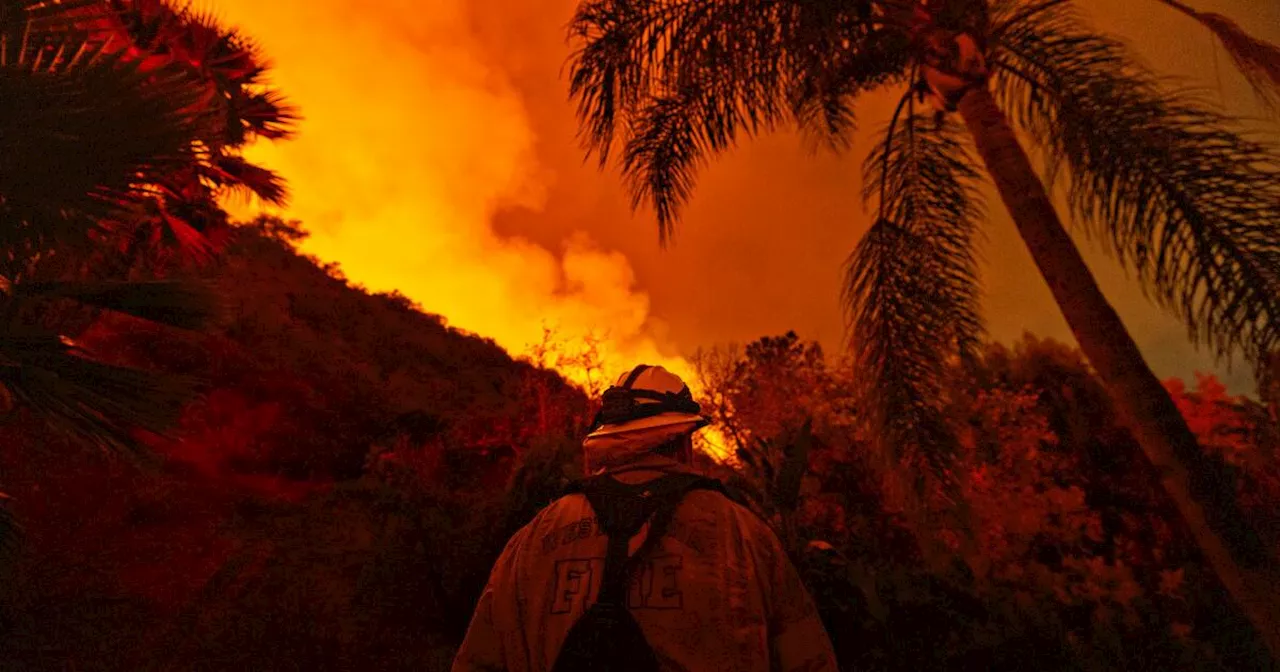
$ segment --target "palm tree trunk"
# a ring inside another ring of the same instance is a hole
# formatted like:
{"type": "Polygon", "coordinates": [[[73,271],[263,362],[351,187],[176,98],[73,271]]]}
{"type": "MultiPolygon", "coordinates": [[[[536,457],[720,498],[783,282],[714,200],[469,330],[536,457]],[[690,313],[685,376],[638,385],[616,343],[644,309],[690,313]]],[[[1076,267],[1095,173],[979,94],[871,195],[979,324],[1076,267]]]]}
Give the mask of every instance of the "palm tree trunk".
{"type": "Polygon", "coordinates": [[[1257,630],[1275,658],[1280,659],[1280,602],[1277,598],[1273,558],[1237,512],[1233,482],[1219,463],[1206,457],[1167,391],[1146,363],[1134,341],[1098,286],[1074,243],[1063,226],[1049,196],[1004,115],[986,86],[971,87],[957,106],[1006,207],[1081,348],[1112,397],[1115,406],[1160,477],[1163,486],[1179,510],[1208,562],[1243,612],[1257,630]]]}

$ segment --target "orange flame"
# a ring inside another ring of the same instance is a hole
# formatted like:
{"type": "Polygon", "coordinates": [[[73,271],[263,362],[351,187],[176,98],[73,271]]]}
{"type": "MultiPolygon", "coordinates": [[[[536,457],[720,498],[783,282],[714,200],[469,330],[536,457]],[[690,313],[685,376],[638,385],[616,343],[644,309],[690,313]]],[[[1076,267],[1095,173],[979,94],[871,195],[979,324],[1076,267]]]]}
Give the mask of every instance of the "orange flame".
{"type": "MultiPolygon", "coordinates": [[[[648,296],[636,287],[632,268],[623,254],[600,249],[586,232],[576,233],[554,252],[522,239],[497,236],[490,221],[503,207],[541,208],[549,175],[537,162],[533,149],[535,137],[519,95],[497,70],[483,60],[465,22],[463,0],[433,0],[427,9],[409,0],[371,0],[367,2],[220,0],[220,17],[258,41],[272,62],[272,79],[304,113],[297,138],[281,144],[259,144],[248,151],[249,158],[281,172],[289,180],[294,199],[282,216],[299,219],[312,235],[301,248],[323,260],[339,262],[346,276],[374,291],[398,290],[457,327],[488,337],[517,356],[542,339],[544,324],[563,337],[601,336],[596,353],[606,381],[637,363],[660,364],[694,384],[692,367],[655,338],[648,296]]],[[[583,370],[568,366],[561,372],[576,383],[585,383],[583,370]]]]}

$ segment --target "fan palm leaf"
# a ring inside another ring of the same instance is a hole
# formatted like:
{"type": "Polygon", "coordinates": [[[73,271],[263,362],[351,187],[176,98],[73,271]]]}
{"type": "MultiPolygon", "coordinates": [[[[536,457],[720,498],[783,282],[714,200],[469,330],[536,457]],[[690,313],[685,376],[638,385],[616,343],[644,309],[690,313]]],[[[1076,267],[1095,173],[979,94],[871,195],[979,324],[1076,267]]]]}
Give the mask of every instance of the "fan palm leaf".
{"type": "Polygon", "coordinates": [[[161,181],[168,173],[185,168],[202,158],[195,142],[207,131],[209,119],[195,108],[200,92],[185,75],[171,68],[148,72],[119,53],[106,53],[103,45],[84,35],[67,35],[47,60],[24,54],[20,47],[0,49],[0,97],[7,103],[0,110],[0,216],[4,221],[0,244],[10,249],[25,244],[54,245],[103,227],[153,195],[147,185],[161,181]]]}
{"type": "MultiPolygon", "coordinates": [[[[0,271],[5,296],[0,300],[0,393],[7,409],[20,402],[57,432],[139,458],[152,458],[139,441],[139,430],[160,434],[175,424],[184,405],[198,390],[198,380],[96,361],[59,333],[29,325],[23,307],[49,299],[71,300],[182,328],[200,328],[218,315],[218,297],[209,286],[188,281],[31,281],[36,269],[50,257],[82,259],[105,241],[139,240],[140,227],[157,224],[195,251],[208,249],[200,230],[225,222],[226,216],[216,202],[221,189],[242,189],[281,204],[287,195],[281,178],[244,160],[234,151],[255,137],[286,137],[296,116],[278,93],[261,86],[265,65],[245,39],[183,9],[176,11],[158,0],[130,3],[101,0],[0,0],[0,145],[0,247],[7,252],[0,271]]],[[[0,560],[15,547],[16,522],[0,501],[0,560]]]]}
{"type": "Polygon", "coordinates": [[[95,361],[57,334],[35,328],[6,324],[0,326],[0,383],[12,394],[14,399],[48,420],[51,429],[72,439],[89,442],[139,459],[150,459],[149,453],[142,448],[135,430],[142,429],[162,436],[166,428],[174,426],[185,404],[198,391],[199,381],[189,378],[95,361]]]}
{"type": "Polygon", "coordinates": [[[228,224],[220,203],[223,196],[234,192],[259,198],[274,205],[285,205],[288,192],[281,177],[242,158],[240,151],[258,138],[281,139],[289,137],[300,116],[280,93],[265,84],[268,65],[257,45],[237,31],[221,25],[211,13],[198,11],[189,4],[152,0],[103,0],[109,11],[91,23],[94,33],[144,53],[144,69],[160,67],[177,68],[204,92],[200,100],[201,111],[212,121],[199,146],[203,151],[202,161],[192,170],[173,171],[154,187],[159,192],[150,216],[135,219],[137,223],[154,229],[153,244],[175,244],[189,260],[205,260],[213,249],[203,233],[228,224]]]}

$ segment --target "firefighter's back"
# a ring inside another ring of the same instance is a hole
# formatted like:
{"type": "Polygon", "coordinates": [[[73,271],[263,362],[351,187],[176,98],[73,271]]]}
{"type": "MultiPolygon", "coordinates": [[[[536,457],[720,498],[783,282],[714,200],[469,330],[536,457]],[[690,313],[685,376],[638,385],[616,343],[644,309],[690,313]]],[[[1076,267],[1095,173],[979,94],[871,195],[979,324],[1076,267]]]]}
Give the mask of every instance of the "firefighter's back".
{"type": "MultiPolygon", "coordinates": [[[[693,491],[684,498],[659,545],[638,564],[626,602],[664,668],[724,672],[769,672],[772,649],[794,649],[796,654],[780,651],[785,658],[829,652],[830,647],[812,604],[772,531],[750,511],[715,491],[693,491]]],[[[506,551],[513,559],[503,577],[494,576],[494,591],[517,598],[494,602],[494,620],[518,625],[530,672],[550,670],[568,631],[597,596],[604,571],[607,541],[585,496],[572,494],[552,504],[516,535],[506,551]]],[[[643,540],[647,526],[630,541],[633,553],[643,540]]]]}

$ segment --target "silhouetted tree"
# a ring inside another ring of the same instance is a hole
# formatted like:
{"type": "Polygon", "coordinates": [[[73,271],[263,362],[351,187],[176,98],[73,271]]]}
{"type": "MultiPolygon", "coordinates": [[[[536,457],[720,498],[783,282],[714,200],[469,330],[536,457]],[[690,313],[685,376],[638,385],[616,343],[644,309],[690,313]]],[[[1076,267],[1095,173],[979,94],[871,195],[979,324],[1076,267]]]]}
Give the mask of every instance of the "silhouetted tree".
{"type": "Polygon", "coordinates": [[[130,260],[167,238],[186,253],[200,256],[209,251],[210,243],[203,235],[224,228],[229,222],[220,202],[228,193],[256,197],[275,206],[285,205],[288,194],[285,181],[274,172],[245,160],[241,150],[258,139],[277,140],[290,138],[299,118],[297,110],[266,82],[268,67],[263,51],[246,35],[219,22],[211,12],[197,10],[188,3],[163,0],[104,0],[109,9],[93,27],[114,37],[113,43],[144,53],[144,68],[177,65],[201,88],[200,104],[216,124],[205,141],[203,160],[182,171],[170,171],[155,186],[156,195],[147,217],[140,220],[125,255],[130,260]]]}
{"type": "Polygon", "coordinates": [[[104,244],[125,236],[149,219],[159,216],[176,231],[189,230],[196,213],[178,209],[177,181],[208,187],[203,205],[217,210],[216,173],[236,157],[220,150],[228,145],[228,111],[211,103],[210,87],[222,74],[193,67],[191,59],[155,53],[107,28],[117,15],[109,2],[78,0],[51,3],[34,0],[4,0],[0,4],[0,142],[0,375],[0,412],[8,413],[17,402],[37,412],[61,431],[110,448],[132,451],[138,447],[135,429],[159,432],[171,427],[195,390],[192,379],[98,361],[56,325],[50,302],[73,302],[183,328],[200,328],[216,313],[216,298],[206,285],[192,282],[104,279],[87,267],[104,244]]]}
{"type": "MultiPolygon", "coordinates": [[[[571,26],[580,46],[572,59],[571,82],[587,150],[606,162],[620,135],[623,171],[635,205],[652,205],[664,243],[694,185],[696,168],[740,139],[790,122],[839,149],[847,148],[858,95],[892,85],[904,89],[893,118],[865,165],[865,199],[876,206],[876,220],[850,259],[846,290],[866,414],[884,451],[905,452],[927,461],[950,493],[955,436],[944,415],[947,362],[971,354],[982,333],[975,248],[984,211],[979,192],[981,170],[990,177],[1071,329],[1221,578],[1280,657],[1280,601],[1274,589],[1275,559],[1237,514],[1227,479],[1198,447],[1195,437],[1097,284],[1061,220],[1014,129],[1019,127],[1046,157],[1050,175],[1067,174],[1071,209],[1093,239],[1106,242],[1157,303],[1184,319],[1194,340],[1224,356],[1241,353],[1254,360],[1280,339],[1280,181],[1274,152],[1244,136],[1234,121],[1147,71],[1124,45],[1084,24],[1066,0],[864,0],[842,3],[801,0],[583,0],[571,26]],[[916,109],[928,98],[935,114],[916,109]]],[[[1277,82],[1253,77],[1261,87],[1277,82]]]]}

